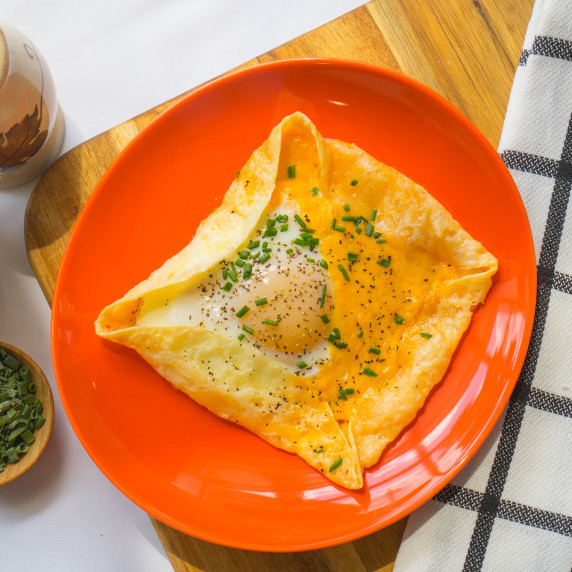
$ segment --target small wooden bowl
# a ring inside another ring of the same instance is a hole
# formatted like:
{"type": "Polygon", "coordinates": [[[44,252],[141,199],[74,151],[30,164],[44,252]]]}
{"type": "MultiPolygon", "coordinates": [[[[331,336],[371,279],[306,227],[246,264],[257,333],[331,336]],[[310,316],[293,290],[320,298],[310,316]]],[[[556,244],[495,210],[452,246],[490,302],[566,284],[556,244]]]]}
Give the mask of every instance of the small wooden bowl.
{"type": "Polygon", "coordinates": [[[44,450],[50,438],[53,426],[54,416],[54,404],[51,389],[48,381],[42,370],[29,356],[19,349],[6,343],[0,341],[0,346],[19,359],[22,364],[27,367],[30,373],[31,379],[36,386],[36,395],[43,405],[43,415],[46,420],[42,427],[34,432],[35,441],[31,445],[29,449],[16,463],[7,465],[4,471],[0,472],[0,485],[7,484],[20,476],[28,470],[38,459],[44,450]]]}

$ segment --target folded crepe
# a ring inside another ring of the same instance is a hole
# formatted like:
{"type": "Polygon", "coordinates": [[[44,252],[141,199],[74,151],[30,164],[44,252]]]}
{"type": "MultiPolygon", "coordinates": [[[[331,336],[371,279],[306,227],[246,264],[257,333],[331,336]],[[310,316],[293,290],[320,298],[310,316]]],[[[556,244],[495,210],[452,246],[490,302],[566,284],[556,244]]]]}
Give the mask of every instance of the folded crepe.
{"type": "Polygon", "coordinates": [[[478,304],[483,303],[498,265],[496,259],[474,240],[428,192],[401,173],[385,165],[352,144],[323,138],[306,115],[294,112],[273,129],[268,139],[255,151],[230,186],[220,207],[200,224],[192,241],[134,288],[102,310],[94,326],[99,336],[134,349],[167,381],[219,417],[237,423],[278,448],[296,454],[335,483],[352,490],[363,487],[363,470],[377,463],[383,451],[415,417],[431,390],[442,378],[478,304]]]}

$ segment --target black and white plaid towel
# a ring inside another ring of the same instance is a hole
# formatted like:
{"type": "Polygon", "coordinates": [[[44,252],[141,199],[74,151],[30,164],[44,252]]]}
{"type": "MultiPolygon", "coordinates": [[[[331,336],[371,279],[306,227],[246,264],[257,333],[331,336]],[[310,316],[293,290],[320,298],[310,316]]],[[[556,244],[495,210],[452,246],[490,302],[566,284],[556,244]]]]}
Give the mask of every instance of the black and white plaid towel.
{"type": "Polygon", "coordinates": [[[572,570],[572,206],[570,196],[572,181],[572,2],[568,0],[536,0],[527,32],[520,62],[515,77],[499,148],[499,152],[512,174],[526,206],[535,242],[538,277],[538,293],[535,318],[530,346],[516,389],[504,414],[487,441],[461,473],[430,501],[410,515],[394,571],[567,571],[572,570]]]}

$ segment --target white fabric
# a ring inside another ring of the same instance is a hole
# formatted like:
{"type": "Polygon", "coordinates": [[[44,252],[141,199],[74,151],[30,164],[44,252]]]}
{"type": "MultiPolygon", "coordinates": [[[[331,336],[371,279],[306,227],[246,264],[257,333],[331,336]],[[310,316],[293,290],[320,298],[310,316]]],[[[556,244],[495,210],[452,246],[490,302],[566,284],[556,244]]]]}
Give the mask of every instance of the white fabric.
{"type": "MultiPolygon", "coordinates": [[[[360,6],[362,0],[249,0],[243,3],[232,0],[96,0],[0,0],[0,19],[23,32],[43,54],[52,72],[67,125],[63,152],[108,129],[238,65],[360,6]]],[[[36,570],[62,572],[158,572],[172,569],[147,515],[117,490],[89,458],[70,427],[58,397],[51,364],[49,331],[50,309],[28,264],[24,240],[24,212],[34,182],[20,188],[0,192],[0,339],[20,347],[39,363],[51,382],[56,403],[56,418],[53,435],[42,458],[26,475],[0,489],[0,571],[9,572],[36,570]]]]}
{"type": "Polygon", "coordinates": [[[570,571],[572,567],[572,211],[569,191],[572,183],[572,10],[568,0],[537,0],[527,32],[520,62],[516,73],[498,152],[511,171],[527,209],[534,239],[538,269],[538,299],[531,343],[516,391],[505,413],[488,440],[464,470],[442,491],[410,516],[395,565],[396,572],[433,570],[538,571],[570,571]]]}

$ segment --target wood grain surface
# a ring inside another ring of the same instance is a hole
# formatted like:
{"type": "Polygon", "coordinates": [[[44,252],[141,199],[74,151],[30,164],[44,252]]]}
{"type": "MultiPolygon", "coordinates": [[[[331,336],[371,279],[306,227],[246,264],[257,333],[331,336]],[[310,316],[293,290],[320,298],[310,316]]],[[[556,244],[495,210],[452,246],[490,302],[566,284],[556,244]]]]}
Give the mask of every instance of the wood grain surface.
{"type": "MultiPolygon", "coordinates": [[[[498,144],[513,79],[534,0],[374,0],[327,24],[240,66],[247,67],[274,60],[304,57],[330,57],[362,61],[400,71],[424,83],[443,95],[473,121],[495,148],[498,144]]],[[[82,207],[106,169],[122,149],[140,130],[185,93],[109,130],[66,153],[41,178],[30,198],[25,216],[25,239],[31,265],[47,299],[51,302],[60,261],[72,227],[82,207]]],[[[387,571],[392,569],[405,524],[405,519],[362,539],[326,549],[298,553],[260,553],[223,547],[190,537],[152,519],[156,531],[176,571],[312,571],[387,571]]]]}

